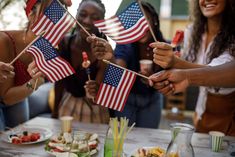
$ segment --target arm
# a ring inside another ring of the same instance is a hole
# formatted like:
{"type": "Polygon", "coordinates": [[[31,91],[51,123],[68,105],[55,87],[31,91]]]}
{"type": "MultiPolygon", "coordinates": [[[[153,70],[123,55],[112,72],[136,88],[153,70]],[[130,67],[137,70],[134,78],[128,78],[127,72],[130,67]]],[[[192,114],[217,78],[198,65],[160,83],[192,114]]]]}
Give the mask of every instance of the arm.
{"type": "Polygon", "coordinates": [[[189,79],[189,83],[190,85],[205,86],[227,87],[235,87],[235,61],[230,61],[232,62],[221,65],[212,67],[201,68],[199,69],[190,69],[186,71],[187,74],[189,79]]]}
{"type": "MultiPolygon", "coordinates": [[[[21,101],[22,100],[28,96],[33,92],[33,90],[27,87],[26,84],[26,83],[20,86],[14,86],[14,79],[13,77],[9,77],[7,80],[6,79],[2,85],[1,83],[0,90],[0,95],[2,98],[4,103],[8,105],[11,105],[21,101]]],[[[14,56],[11,51],[11,48],[9,48],[10,42],[9,44],[9,39],[4,35],[0,34],[0,51],[1,49],[0,57],[0,61],[7,63],[11,62],[14,57],[14,56]]],[[[30,81],[33,87],[35,81],[32,78],[30,81]]]]}
{"type": "Polygon", "coordinates": [[[63,81],[59,81],[55,83],[54,90],[55,96],[54,105],[54,109],[52,113],[52,118],[58,118],[59,111],[60,105],[59,107],[60,103],[61,99],[62,99],[64,88],[62,82],[63,81]]]}
{"type": "MultiPolygon", "coordinates": [[[[3,98],[3,102],[8,105],[13,105],[23,100],[31,94],[33,93],[34,89],[34,88],[36,81],[35,79],[31,79],[30,81],[20,86],[11,87],[8,89],[6,89],[7,87],[5,89],[1,94],[2,98],[3,98]]],[[[44,83],[44,79],[40,78],[38,80],[37,86],[36,88],[40,85],[44,83]]]]}
{"type": "Polygon", "coordinates": [[[193,69],[182,69],[184,70],[178,69],[168,70],[155,74],[150,77],[150,85],[154,86],[157,89],[162,93],[166,95],[167,95],[174,92],[175,93],[181,92],[185,90],[189,85],[198,86],[204,86],[225,87],[235,87],[235,61],[232,61],[232,62],[217,66],[193,69]]]}

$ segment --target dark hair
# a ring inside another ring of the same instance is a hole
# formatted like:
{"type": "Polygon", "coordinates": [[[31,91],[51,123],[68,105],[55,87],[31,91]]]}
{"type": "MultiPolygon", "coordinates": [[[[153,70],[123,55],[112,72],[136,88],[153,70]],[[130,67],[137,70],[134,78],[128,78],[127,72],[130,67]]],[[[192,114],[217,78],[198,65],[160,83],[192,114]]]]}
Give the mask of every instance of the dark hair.
{"type": "Polygon", "coordinates": [[[155,35],[158,41],[165,41],[165,39],[164,39],[162,34],[160,30],[160,25],[158,13],[156,12],[154,8],[150,3],[143,1],[141,1],[141,5],[143,6],[144,10],[150,13],[152,22],[154,27],[155,28],[152,28],[155,35]]]}
{"type": "MultiPolygon", "coordinates": [[[[222,14],[222,19],[220,29],[218,33],[214,39],[214,41],[210,49],[208,56],[209,60],[206,60],[208,64],[212,59],[217,57],[221,55],[223,52],[227,50],[233,56],[235,56],[235,9],[234,11],[235,5],[234,0],[226,0],[226,5],[224,10],[222,14]]],[[[189,54],[186,59],[192,61],[196,61],[197,58],[196,58],[198,51],[199,50],[202,38],[202,34],[206,31],[207,27],[207,19],[202,13],[200,9],[199,2],[195,0],[193,2],[192,10],[192,15],[193,25],[191,37],[190,41],[189,54]]]]}
{"type": "Polygon", "coordinates": [[[90,1],[95,2],[101,7],[103,14],[103,18],[104,18],[106,10],[104,5],[101,0],[82,0],[80,3],[78,9],[80,7],[83,2],[87,2],[90,1]]]}

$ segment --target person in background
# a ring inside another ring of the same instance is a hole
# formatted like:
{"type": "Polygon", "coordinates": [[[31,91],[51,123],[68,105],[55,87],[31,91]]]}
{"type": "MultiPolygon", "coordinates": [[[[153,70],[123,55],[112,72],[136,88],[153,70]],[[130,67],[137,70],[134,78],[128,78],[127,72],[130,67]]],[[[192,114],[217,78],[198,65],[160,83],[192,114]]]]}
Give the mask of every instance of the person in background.
{"type": "MultiPolygon", "coordinates": [[[[86,93],[84,87],[85,83],[88,79],[88,76],[84,67],[82,67],[82,52],[86,52],[90,61],[90,72],[91,80],[96,80],[97,84],[102,81],[106,65],[102,61],[98,60],[96,55],[92,52],[90,43],[86,40],[87,36],[83,29],[77,26],[75,30],[70,34],[63,39],[59,46],[59,49],[61,53],[61,56],[69,62],[75,70],[76,74],[55,83],[55,112],[53,113],[53,117],[59,117],[68,115],[73,116],[75,120],[84,122],[101,123],[108,123],[109,118],[109,114],[107,109],[99,106],[94,103],[93,104],[93,100],[86,97],[86,93]]],[[[90,34],[94,34],[99,37],[104,38],[106,37],[104,35],[99,33],[97,28],[94,26],[93,22],[97,20],[104,19],[105,12],[105,8],[103,4],[100,0],[82,0],[78,7],[77,14],[76,18],[81,24],[90,34]]]]}
{"type": "MultiPolygon", "coordinates": [[[[185,39],[184,50],[184,55],[189,62],[186,61],[174,56],[171,46],[165,43],[156,42],[151,45],[154,49],[154,62],[164,68],[177,68],[181,69],[200,68],[208,66],[215,66],[231,62],[234,62],[235,52],[235,30],[234,32],[235,22],[233,19],[235,18],[234,2],[230,0],[216,0],[212,1],[206,0],[199,0],[197,1],[193,1],[193,24],[186,32],[186,36],[190,39],[185,39]]],[[[194,123],[196,127],[196,131],[207,133],[212,130],[216,130],[224,132],[227,135],[235,135],[235,105],[234,107],[235,99],[235,88],[219,88],[215,87],[200,87],[200,91],[196,108],[194,123]]],[[[188,82],[181,82],[181,86],[187,86],[188,82]]],[[[162,90],[167,83],[162,83],[162,90]]],[[[207,77],[203,78],[207,80],[207,77]]]]}
{"type": "MultiPolygon", "coordinates": [[[[148,81],[140,78],[138,76],[127,100],[124,108],[122,112],[113,111],[111,116],[116,117],[125,117],[129,119],[130,125],[135,122],[137,127],[158,128],[159,123],[160,121],[162,105],[163,105],[163,99],[162,95],[153,88],[148,85],[148,81]]],[[[139,61],[143,59],[153,60],[153,53],[149,45],[154,40],[149,30],[145,36],[136,42],[131,44],[120,45],[116,45],[114,52],[114,56],[112,60],[117,64],[121,66],[134,71],[139,72],[149,77],[151,74],[160,70],[159,66],[155,65],[149,70],[141,71],[139,61]]],[[[156,37],[158,41],[165,41],[163,37],[159,28],[159,22],[158,15],[154,9],[152,5],[146,2],[141,2],[144,9],[146,13],[152,28],[156,37]]],[[[100,56],[107,54],[112,54],[112,48],[107,42],[103,40],[99,40],[98,44],[95,44],[97,39],[93,41],[94,45],[93,50],[100,56]]],[[[96,95],[97,91],[97,86],[96,89],[94,83],[88,82],[86,86],[88,88],[87,91],[91,91],[91,95],[96,95]]]]}

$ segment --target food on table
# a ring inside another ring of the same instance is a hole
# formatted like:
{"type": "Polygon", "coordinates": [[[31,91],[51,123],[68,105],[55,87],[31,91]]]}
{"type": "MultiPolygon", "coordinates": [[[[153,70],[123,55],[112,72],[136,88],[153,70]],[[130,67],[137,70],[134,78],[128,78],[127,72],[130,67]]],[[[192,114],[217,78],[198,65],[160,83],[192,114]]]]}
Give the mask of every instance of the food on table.
{"type": "Polygon", "coordinates": [[[18,134],[13,134],[9,135],[9,141],[14,144],[20,144],[25,143],[34,142],[39,140],[41,136],[40,133],[36,132],[32,132],[24,131],[22,133],[18,134]]]}
{"type": "Polygon", "coordinates": [[[139,148],[134,155],[130,156],[133,157],[164,157],[165,153],[165,150],[159,147],[152,147],[150,148],[139,148]]]}
{"type": "Polygon", "coordinates": [[[178,153],[171,153],[170,152],[169,157],[179,157],[178,153]]]}
{"type": "MultiPolygon", "coordinates": [[[[87,149],[87,145],[74,140],[71,133],[60,133],[62,134],[52,136],[52,137],[47,143],[45,147],[45,150],[54,154],[62,153],[71,152],[75,154],[79,157],[81,154],[88,153],[87,149]]],[[[98,134],[96,134],[86,133],[86,135],[85,140],[88,141],[89,151],[90,149],[90,155],[96,154],[98,151],[97,146],[98,148],[98,134]]],[[[76,138],[75,136],[74,138],[76,138]]]]}

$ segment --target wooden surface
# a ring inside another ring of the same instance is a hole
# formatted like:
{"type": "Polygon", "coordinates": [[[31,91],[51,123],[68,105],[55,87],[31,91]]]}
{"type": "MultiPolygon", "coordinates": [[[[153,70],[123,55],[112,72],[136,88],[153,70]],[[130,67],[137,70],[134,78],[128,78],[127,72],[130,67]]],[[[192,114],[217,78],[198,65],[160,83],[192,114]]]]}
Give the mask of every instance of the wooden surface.
{"type": "MultiPolygon", "coordinates": [[[[141,147],[145,147],[158,146],[162,147],[166,149],[169,142],[171,138],[169,130],[150,129],[138,128],[134,128],[125,141],[124,150],[128,155],[132,153],[135,149],[141,147]]],[[[193,133],[192,143],[196,157],[230,157],[231,152],[235,150],[235,137],[225,137],[224,140],[222,150],[218,153],[212,152],[209,146],[209,135],[203,134],[193,133]]],[[[5,142],[2,140],[0,142],[0,157],[48,157],[52,156],[48,154],[44,151],[45,142],[29,145],[15,145],[5,142]]],[[[100,142],[99,145],[99,153],[95,156],[103,157],[103,147],[105,134],[108,126],[106,125],[93,124],[77,123],[73,123],[73,128],[77,130],[83,130],[94,133],[98,133],[100,142]]],[[[43,127],[51,129],[55,133],[60,132],[60,121],[54,119],[37,117],[31,120],[24,124],[26,126],[32,126],[43,127]]],[[[3,134],[0,137],[3,138],[3,134]]]]}

